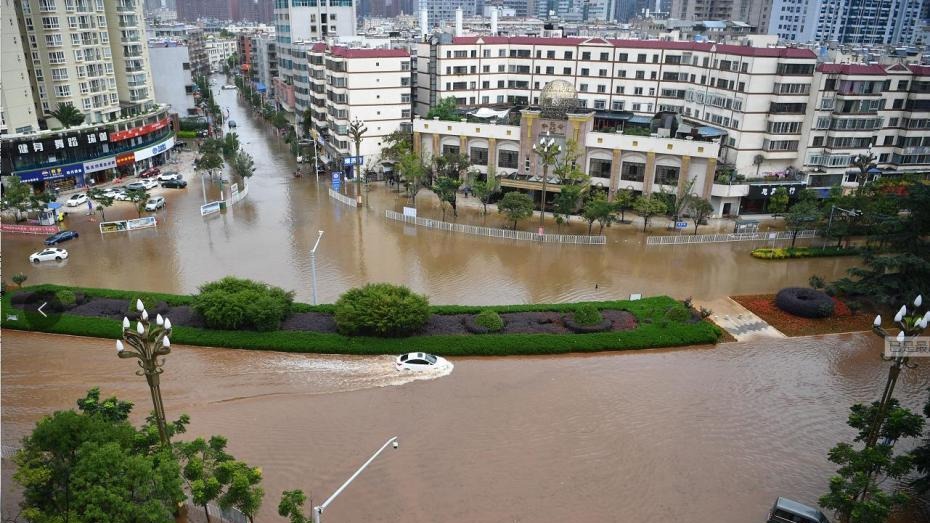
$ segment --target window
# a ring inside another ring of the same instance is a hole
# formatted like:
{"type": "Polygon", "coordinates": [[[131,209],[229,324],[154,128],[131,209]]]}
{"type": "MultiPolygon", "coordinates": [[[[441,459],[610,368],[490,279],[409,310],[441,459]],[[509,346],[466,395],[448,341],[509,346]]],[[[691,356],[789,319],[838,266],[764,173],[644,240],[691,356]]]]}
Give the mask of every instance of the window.
{"type": "Polygon", "coordinates": [[[56,85],[54,89],[56,97],[68,97],[71,95],[70,86],[66,85],[56,85]]]}
{"type": "Polygon", "coordinates": [[[409,93],[402,93],[401,98],[401,103],[410,103],[411,99],[411,94],[409,93]]]}
{"type": "Polygon", "coordinates": [[[402,118],[403,118],[407,119],[411,117],[411,110],[409,109],[403,109],[402,112],[402,118]]]}
{"type": "Polygon", "coordinates": [[[455,155],[459,154],[460,147],[456,145],[442,145],[442,155],[455,155]]]}
{"type": "Polygon", "coordinates": [[[610,178],[610,173],[612,165],[612,160],[595,159],[591,159],[589,167],[589,176],[593,177],[610,178]]]}
{"type": "Polygon", "coordinates": [[[582,92],[587,92],[588,90],[588,84],[584,83],[583,83],[579,85],[579,91],[582,92]]]}
{"type": "Polygon", "coordinates": [[[636,71],[635,74],[635,78],[638,79],[645,79],[645,71],[636,71]]]}
{"type": "Polygon", "coordinates": [[[604,52],[600,53],[600,61],[609,61],[609,53],[607,52],[604,52]]]}
{"type": "Polygon", "coordinates": [[[644,180],[645,164],[636,162],[631,162],[623,161],[621,167],[621,174],[620,176],[621,180],[641,182],[644,180]]]}
{"type": "Polygon", "coordinates": [[[49,47],[62,47],[62,38],[61,34],[45,34],[46,44],[49,47]]]}
{"type": "Polygon", "coordinates": [[[519,151],[500,150],[498,153],[498,167],[508,168],[512,168],[514,169],[518,168],[519,156],[519,151]]]}
{"type": "Polygon", "coordinates": [[[581,60],[585,60],[586,61],[591,59],[591,53],[589,52],[582,52],[581,56],[581,60]]]}
{"type": "Polygon", "coordinates": [[[59,18],[54,16],[49,16],[47,17],[42,17],[42,24],[44,29],[48,30],[55,29],[59,29],[59,18]]]}
{"type": "Polygon", "coordinates": [[[605,109],[606,107],[606,101],[604,100],[595,100],[594,103],[594,108],[597,109],[605,109]]]}
{"type": "Polygon", "coordinates": [[[487,165],[488,161],[488,149],[481,147],[470,147],[470,158],[471,164],[476,165],[487,165]]]}
{"type": "Polygon", "coordinates": [[[612,104],[612,110],[617,111],[623,111],[624,109],[624,102],[622,101],[614,101],[612,104]]]}
{"type": "Polygon", "coordinates": [[[546,57],[549,59],[555,59],[555,51],[553,50],[549,50],[548,52],[547,50],[546,57]]]}
{"type": "Polygon", "coordinates": [[[571,51],[565,51],[564,55],[564,59],[569,60],[571,60],[573,57],[573,52],[571,51]]]}
{"type": "Polygon", "coordinates": [[[563,68],[563,75],[571,75],[571,69],[570,67],[567,67],[563,68]]]}
{"type": "Polygon", "coordinates": [[[643,88],[641,87],[636,87],[635,86],[633,95],[643,95],[643,88]]]}
{"type": "Polygon", "coordinates": [[[582,68],[580,74],[582,76],[586,77],[590,76],[590,70],[587,68],[582,68]]]}
{"type": "Polygon", "coordinates": [[[606,85],[598,85],[597,88],[597,92],[600,93],[606,93],[606,85]]]}
{"type": "Polygon", "coordinates": [[[647,60],[646,55],[647,54],[638,54],[637,57],[637,63],[646,63],[647,60]]]}
{"type": "Polygon", "coordinates": [[[677,185],[680,171],[679,167],[663,166],[656,166],[655,183],[662,185],[677,185]]]}
{"type": "Polygon", "coordinates": [[[628,60],[628,54],[626,53],[620,53],[618,56],[618,61],[623,62],[627,62],[628,60]]]}

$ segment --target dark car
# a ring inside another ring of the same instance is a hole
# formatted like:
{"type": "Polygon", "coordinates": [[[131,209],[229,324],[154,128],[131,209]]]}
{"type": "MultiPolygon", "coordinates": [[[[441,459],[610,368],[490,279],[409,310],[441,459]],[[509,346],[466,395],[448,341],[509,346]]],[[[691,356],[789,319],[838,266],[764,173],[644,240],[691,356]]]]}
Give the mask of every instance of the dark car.
{"type": "Polygon", "coordinates": [[[770,512],[767,523],[831,523],[821,511],[798,502],[780,496],[776,501],[770,512]]]}
{"type": "Polygon", "coordinates": [[[153,167],[143,171],[139,175],[140,178],[144,178],[157,177],[160,173],[160,169],[156,168],[157,167],[153,167]]]}
{"type": "Polygon", "coordinates": [[[161,183],[161,187],[166,188],[171,188],[182,189],[187,187],[187,181],[180,179],[176,179],[172,180],[167,180],[161,183]]]}
{"type": "Polygon", "coordinates": [[[80,237],[76,231],[70,230],[65,230],[54,234],[48,237],[44,241],[45,245],[54,245],[64,241],[66,241],[80,237]]]}

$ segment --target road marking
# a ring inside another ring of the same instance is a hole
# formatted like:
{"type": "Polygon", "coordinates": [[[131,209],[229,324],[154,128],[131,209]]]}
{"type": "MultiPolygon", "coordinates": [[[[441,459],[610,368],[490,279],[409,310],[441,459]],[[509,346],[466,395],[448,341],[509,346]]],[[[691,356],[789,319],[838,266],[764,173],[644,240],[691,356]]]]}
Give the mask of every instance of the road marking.
{"type": "Polygon", "coordinates": [[[38,307],[37,311],[45,317],[47,317],[47,313],[46,315],[42,310],[47,303],[48,302],[43,302],[43,304],[39,307],[38,307]]]}

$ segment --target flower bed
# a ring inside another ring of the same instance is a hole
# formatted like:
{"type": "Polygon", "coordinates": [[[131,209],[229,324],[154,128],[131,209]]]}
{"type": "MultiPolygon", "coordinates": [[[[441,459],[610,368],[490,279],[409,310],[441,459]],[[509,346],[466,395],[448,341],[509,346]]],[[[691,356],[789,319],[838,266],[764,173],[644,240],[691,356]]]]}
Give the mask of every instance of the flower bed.
{"type": "Polygon", "coordinates": [[[847,306],[841,301],[834,298],[834,315],[826,318],[803,318],[783,311],[776,306],[774,293],[764,295],[755,295],[733,296],[732,299],[746,308],[787,336],[801,336],[834,333],[866,331],[871,329],[871,319],[869,315],[864,313],[852,314],[847,306]]]}
{"type": "MultiPolygon", "coordinates": [[[[118,339],[121,333],[120,321],[132,298],[151,299],[163,304],[175,327],[172,342],[179,344],[296,352],[359,354],[392,354],[417,350],[442,355],[484,355],[543,354],[650,348],[715,343],[720,335],[719,329],[704,321],[671,321],[666,317],[669,310],[685,307],[679,302],[667,297],[654,297],[636,301],[611,301],[594,303],[611,322],[611,331],[592,334],[572,334],[560,320],[562,313],[570,313],[584,304],[552,304],[482,307],[430,306],[430,320],[421,335],[404,338],[381,338],[341,335],[335,332],[331,306],[294,305],[295,312],[285,319],[279,330],[260,332],[245,330],[228,331],[207,329],[190,308],[190,297],[185,296],[74,288],[75,293],[81,292],[90,300],[61,314],[45,318],[36,313],[34,304],[16,307],[16,320],[8,319],[8,313],[13,309],[11,293],[3,297],[3,327],[7,328],[118,339]],[[462,315],[475,314],[490,307],[507,320],[503,332],[480,335],[469,334],[462,323],[462,315]]],[[[35,293],[53,293],[65,287],[42,285],[28,288],[35,293]]]]}
{"type": "Polygon", "coordinates": [[[852,247],[850,248],[826,247],[797,247],[795,248],[758,248],[751,251],[753,257],[761,259],[774,260],[798,258],[818,257],[851,256],[860,254],[860,249],[852,247]]]}

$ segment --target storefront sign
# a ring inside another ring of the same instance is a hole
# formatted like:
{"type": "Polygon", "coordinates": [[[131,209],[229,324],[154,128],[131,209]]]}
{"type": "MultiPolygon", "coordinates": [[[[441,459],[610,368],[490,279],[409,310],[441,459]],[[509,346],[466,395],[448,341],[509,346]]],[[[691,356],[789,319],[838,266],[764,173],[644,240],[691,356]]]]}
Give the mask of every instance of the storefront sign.
{"type": "Polygon", "coordinates": [[[789,198],[793,198],[805,188],[807,184],[801,183],[796,184],[774,184],[770,185],[758,184],[750,184],[749,191],[747,198],[750,199],[765,199],[771,197],[778,188],[784,188],[789,196],[789,198]]]}
{"type": "Polygon", "coordinates": [[[175,139],[172,135],[168,140],[154,146],[145,148],[145,149],[135,152],[135,161],[140,161],[160,154],[174,147],[175,139]]]}
{"type": "Polygon", "coordinates": [[[117,167],[116,156],[96,160],[89,162],[84,162],[83,167],[85,173],[91,173],[117,167]]]}
{"type": "Polygon", "coordinates": [[[110,141],[118,141],[145,135],[156,131],[165,127],[169,124],[169,119],[165,118],[157,122],[125,131],[110,132],[109,137],[110,141]]]}
{"type": "Polygon", "coordinates": [[[79,147],[82,143],[87,144],[96,144],[108,141],[108,136],[106,132],[89,131],[77,135],[71,136],[48,137],[38,141],[29,142],[27,141],[16,144],[16,148],[19,155],[30,155],[37,152],[56,151],[68,148],[72,148],[79,147]]]}
{"type": "Polygon", "coordinates": [[[52,225],[21,225],[2,223],[4,224],[0,224],[0,232],[9,233],[37,234],[44,235],[53,234],[59,232],[59,227],[52,225]]]}
{"type": "Polygon", "coordinates": [[[126,225],[128,230],[133,230],[156,227],[157,225],[157,221],[155,216],[142,217],[142,218],[127,220],[126,225]]]}
{"type": "Polygon", "coordinates": [[[345,166],[350,166],[359,165],[364,163],[364,156],[349,156],[344,158],[343,162],[345,166]]]}
{"type": "Polygon", "coordinates": [[[59,167],[16,173],[22,182],[35,182],[66,178],[67,177],[77,177],[83,184],[83,179],[84,169],[83,164],[76,164],[63,167],[59,167]]]}
{"type": "Polygon", "coordinates": [[[135,153],[131,152],[127,153],[124,153],[116,156],[116,165],[119,167],[128,166],[126,165],[132,166],[135,162],[135,153]]]}

